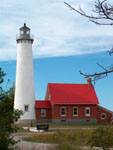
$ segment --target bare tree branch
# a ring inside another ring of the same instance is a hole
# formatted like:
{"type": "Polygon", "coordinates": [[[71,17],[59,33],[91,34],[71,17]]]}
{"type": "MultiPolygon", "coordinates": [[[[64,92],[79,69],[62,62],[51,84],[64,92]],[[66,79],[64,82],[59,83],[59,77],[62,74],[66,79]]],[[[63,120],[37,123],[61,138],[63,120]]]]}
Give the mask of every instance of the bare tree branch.
{"type": "Polygon", "coordinates": [[[80,71],[79,71],[82,76],[83,74],[84,78],[90,78],[91,77],[95,83],[96,79],[97,80],[107,77],[108,74],[113,72],[113,65],[111,64],[112,65],[106,68],[101,65],[98,63],[96,64],[104,70],[103,72],[102,72],[90,74],[84,73],[80,71]],[[107,68],[108,68],[108,69],[107,70],[107,68]]]}
{"type": "Polygon", "coordinates": [[[79,71],[81,75],[82,75],[86,78],[97,76],[99,76],[106,75],[106,77],[109,73],[113,72],[113,69],[109,70],[107,70],[103,72],[99,73],[90,74],[86,74],[80,71],[79,71]]]}
{"type": "Polygon", "coordinates": [[[109,51],[108,52],[110,56],[113,54],[113,46],[112,49],[109,51]]]}
{"type": "Polygon", "coordinates": [[[97,25],[113,25],[113,6],[109,4],[106,2],[108,0],[102,0],[104,1],[98,0],[96,1],[95,2],[95,9],[91,11],[95,12],[93,13],[95,14],[89,14],[91,15],[86,14],[81,8],[80,6],[78,9],[77,9],[71,6],[69,3],[65,2],[64,3],[72,10],[85,17],[89,19],[89,21],[90,21],[96,24],[97,25]]]}
{"type": "Polygon", "coordinates": [[[107,71],[107,69],[98,63],[96,64],[104,70],[107,71]]]}
{"type": "MultiPolygon", "coordinates": [[[[96,24],[97,25],[113,25],[113,5],[108,4],[107,1],[108,0],[96,0],[94,5],[94,9],[92,10],[93,14],[88,15],[87,13],[86,15],[86,12],[82,10],[82,9],[79,5],[79,8],[77,9],[71,6],[69,3],[65,2],[64,3],[72,10],[76,12],[82,16],[83,16],[89,19],[89,21],[90,21],[96,24]]],[[[106,68],[101,65],[102,64],[97,63],[98,66],[101,67],[104,71],[102,72],[90,74],[84,73],[80,71],[79,71],[81,75],[82,75],[86,78],[90,78],[89,77],[93,78],[94,83],[95,81],[106,77],[108,74],[113,72],[113,65],[111,65],[108,69],[108,67],[106,68]]],[[[109,51],[108,52],[110,56],[113,54],[113,46],[112,49],[109,51]]]]}

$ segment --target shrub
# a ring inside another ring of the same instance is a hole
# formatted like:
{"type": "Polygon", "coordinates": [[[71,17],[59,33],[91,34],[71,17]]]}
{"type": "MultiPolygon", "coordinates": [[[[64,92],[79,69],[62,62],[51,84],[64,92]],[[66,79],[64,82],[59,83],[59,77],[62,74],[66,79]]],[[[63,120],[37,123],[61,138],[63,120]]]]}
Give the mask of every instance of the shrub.
{"type": "Polygon", "coordinates": [[[3,78],[5,75],[5,74],[0,67],[0,150],[13,150],[13,146],[17,143],[13,138],[11,135],[11,134],[17,130],[16,126],[14,125],[14,121],[19,119],[21,114],[22,114],[22,112],[18,110],[15,110],[13,109],[14,95],[11,94],[11,91],[4,91],[2,87],[1,86],[1,85],[3,82],[4,81],[3,78]]]}
{"type": "Polygon", "coordinates": [[[106,127],[100,128],[100,127],[94,130],[90,139],[88,143],[92,146],[91,147],[95,146],[100,147],[102,147],[104,150],[109,148],[112,147],[113,147],[113,128],[111,127],[106,127]]]}

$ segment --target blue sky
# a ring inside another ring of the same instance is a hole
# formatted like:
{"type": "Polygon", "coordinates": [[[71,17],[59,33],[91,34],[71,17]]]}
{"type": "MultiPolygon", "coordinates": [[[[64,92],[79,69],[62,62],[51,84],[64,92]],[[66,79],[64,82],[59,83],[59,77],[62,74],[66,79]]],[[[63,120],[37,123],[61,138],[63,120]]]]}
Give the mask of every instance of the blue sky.
{"type": "MultiPolygon", "coordinates": [[[[4,70],[7,74],[7,78],[10,78],[11,82],[9,86],[15,81],[16,61],[17,49],[16,38],[16,34],[18,34],[18,30],[23,24],[26,20],[27,25],[31,28],[31,32],[34,34],[33,55],[34,59],[35,91],[36,99],[44,99],[46,87],[48,82],[79,83],[86,83],[85,79],[80,75],[78,71],[88,72],[93,73],[91,72],[102,71],[96,64],[98,62],[105,66],[109,66],[112,62],[113,56],[110,57],[106,52],[108,50],[112,48],[113,42],[113,30],[111,26],[97,26],[90,22],[85,18],[84,18],[72,11],[64,4],[64,0],[18,0],[20,1],[10,0],[3,0],[0,4],[0,17],[2,21],[0,23],[0,65],[4,70]]],[[[101,105],[113,110],[112,94],[113,76],[112,74],[106,78],[97,82],[95,86],[96,91],[100,101],[101,105]]],[[[82,8],[89,13],[93,8],[93,1],[89,0],[65,0],[75,7],[78,8],[80,4],[82,8]]]]}

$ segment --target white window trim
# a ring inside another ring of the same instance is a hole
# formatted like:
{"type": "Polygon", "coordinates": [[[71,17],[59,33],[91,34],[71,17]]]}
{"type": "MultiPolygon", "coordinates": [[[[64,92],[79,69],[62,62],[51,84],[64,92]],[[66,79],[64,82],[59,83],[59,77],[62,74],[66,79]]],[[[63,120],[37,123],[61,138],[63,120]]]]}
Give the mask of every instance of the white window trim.
{"type": "Polygon", "coordinates": [[[24,106],[24,112],[29,112],[29,106],[30,105],[26,104],[24,106]],[[28,110],[25,110],[25,106],[28,106],[28,110]]]}
{"type": "Polygon", "coordinates": [[[73,107],[73,116],[78,116],[78,107],[73,107]],[[74,109],[77,108],[77,115],[74,114],[74,109]]]}
{"type": "Polygon", "coordinates": [[[90,116],[90,107],[86,107],[85,110],[85,116],[90,116]],[[89,114],[86,113],[86,110],[89,109],[89,114]]]}
{"type": "Polygon", "coordinates": [[[101,119],[104,120],[106,119],[106,113],[102,113],[101,115],[101,119]],[[105,118],[102,118],[102,115],[105,115],[105,118]]]}
{"type": "Polygon", "coordinates": [[[61,116],[66,116],[66,111],[66,107],[61,107],[61,111],[60,112],[61,116]],[[62,114],[62,108],[64,108],[65,110],[65,115],[62,114]]]}
{"type": "Polygon", "coordinates": [[[46,109],[41,109],[41,117],[46,117],[46,109]],[[45,115],[42,115],[42,111],[44,110],[45,111],[45,115]]]}

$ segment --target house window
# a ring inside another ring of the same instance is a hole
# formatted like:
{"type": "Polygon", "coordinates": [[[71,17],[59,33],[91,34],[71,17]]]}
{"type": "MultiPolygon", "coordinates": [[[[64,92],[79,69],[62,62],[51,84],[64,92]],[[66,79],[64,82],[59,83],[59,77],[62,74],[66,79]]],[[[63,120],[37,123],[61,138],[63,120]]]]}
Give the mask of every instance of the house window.
{"type": "Polygon", "coordinates": [[[104,119],[102,120],[106,119],[106,114],[104,113],[102,114],[101,115],[101,119],[104,119]]]}
{"type": "Polygon", "coordinates": [[[41,116],[44,117],[46,116],[46,109],[41,109],[41,116]]]}
{"type": "Polygon", "coordinates": [[[24,105],[24,111],[27,112],[29,111],[29,105],[24,105]]]}
{"type": "Polygon", "coordinates": [[[74,116],[78,116],[78,109],[79,108],[75,107],[73,109],[73,114],[74,116]]]}
{"type": "Polygon", "coordinates": [[[61,110],[61,116],[65,116],[66,114],[66,108],[62,107],[61,110]]]}
{"type": "Polygon", "coordinates": [[[87,107],[85,109],[85,116],[90,116],[90,109],[91,108],[87,107]]]}

